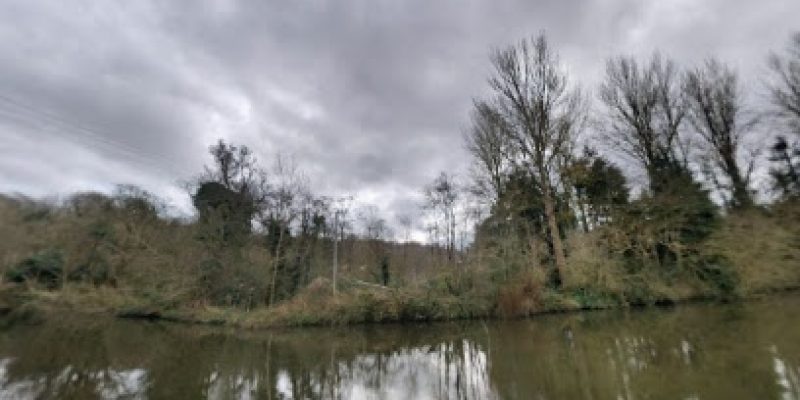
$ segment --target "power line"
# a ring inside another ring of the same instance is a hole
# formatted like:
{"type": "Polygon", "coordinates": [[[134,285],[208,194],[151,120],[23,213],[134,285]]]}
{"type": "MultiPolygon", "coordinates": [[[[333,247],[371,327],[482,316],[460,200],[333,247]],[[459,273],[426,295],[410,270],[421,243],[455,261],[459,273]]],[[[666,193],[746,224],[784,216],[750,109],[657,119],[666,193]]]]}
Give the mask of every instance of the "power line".
{"type": "Polygon", "coordinates": [[[48,132],[57,135],[70,141],[77,142],[88,147],[93,150],[103,149],[113,151],[148,167],[156,169],[162,172],[172,173],[176,172],[185,176],[191,175],[182,167],[162,156],[143,153],[138,149],[117,141],[112,140],[100,131],[72,121],[57,114],[25,104],[7,96],[0,94],[0,115],[4,115],[7,120],[15,120],[31,127],[44,131],[41,126],[52,128],[48,132]],[[172,171],[165,170],[161,165],[167,165],[172,171]]]}

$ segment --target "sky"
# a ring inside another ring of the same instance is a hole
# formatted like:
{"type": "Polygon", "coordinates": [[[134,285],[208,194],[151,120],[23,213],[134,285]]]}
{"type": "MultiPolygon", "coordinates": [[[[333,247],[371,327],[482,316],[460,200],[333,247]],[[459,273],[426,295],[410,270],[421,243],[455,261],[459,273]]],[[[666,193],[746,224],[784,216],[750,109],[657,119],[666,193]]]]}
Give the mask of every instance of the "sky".
{"type": "Polygon", "coordinates": [[[36,197],[57,196],[84,190],[110,191],[117,184],[136,184],[165,199],[178,212],[191,213],[190,199],[182,183],[199,174],[210,161],[206,149],[220,138],[253,148],[261,164],[269,166],[279,153],[291,158],[308,178],[316,193],[354,196],[359,202],[375,204],[390,224],[400,215],[418,213],[422,187],[443,170],[465,178],[470,159],[462,143],[473,99],[488,95],[489,51],[545,31],[574,80],[591,96],[604,72],[605,59],[616,54],[647,58],[655,49],[688,67],[715,55],[739,70],[754,104],[765,94],[761,88],[768,52],[782,50],[792,32],[800,29],[800,0],[668,0],[474,1],[470,0],[238,1],[74,1],[6,0],[0,2],[0,192],[16,192],[36,197]]]}

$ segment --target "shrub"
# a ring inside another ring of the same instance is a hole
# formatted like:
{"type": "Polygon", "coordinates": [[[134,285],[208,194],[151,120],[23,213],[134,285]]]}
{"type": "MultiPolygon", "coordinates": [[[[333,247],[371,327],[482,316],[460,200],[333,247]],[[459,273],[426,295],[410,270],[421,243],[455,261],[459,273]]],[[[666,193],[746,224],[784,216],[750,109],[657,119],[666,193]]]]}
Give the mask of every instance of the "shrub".
{"type": "Polygon", "coordinates": [[[586,234],[574,235],[567,240],[569,251],[567,260],[568,266],[563,277],[563,286],[566,291],[589,291],[597,293],[605,293],[611,295],[620,295],[624,289],[623,276],[625,272],[624,267],[616,255],[611,253],[608,248],[600,242],[600,235],[597,231],[586,234]]]}
{"type": "Polygon", "coordinates": [[[35,282],[43,285],[49,289],[54,289],[60,286],[63,270],[64,261],[62,253],[58,250],[52,249],[48,249],[37,253],[24,259],[6,272],[6,279],[12,282],[22,283],[25,282],[35,282]]]}
{"type": "Polygon", "coordinates": [[[266,273],[259,274],[251,265],[241,261],[223,265],[221,261],[215,258],[208,258],[200,262],[198,266],[199,273],[200,297],[217,306],[237,306],[249,309],[261,303],[266,297],[267,290],[266,273]]]}
{"type": "Polygon", "coordinates": [[[67,279],[72,282],[87,282],[95,285],[108,284],[115,284],[115,280],[111,274],[111,265],[105,258],[98,255],[93,255],[87,262],[80,265],[76,268],[70,271],[67,275],[67,279]]]}
{"type": "Polygon", "coordinates": [[[709,286],[716,296],[722,299],[728,299],[735,296],[739,283],[739,278],[729,260],[724,256],[717,254],[702,256],[694,262],[694,271],[697,277],[709,286]]]}
{"type": "Polygon", "coordinates": [[[504,317],[512,317],[516,316],[529,315],[542,309],[543,301],[543,292],[545,288],[547,279],[547,273],[541,267],[518,273],[511,282],[498,288],[497,301],[497,310],[500,315],[504,317]]]}
{"type": "Polygon", "coordinates": [[[771,290],[800,286],[800,224],[796,214],[800,207],[788,207],[784,203],[769,211],[753,210],[734,214],[727,217],[718,231],[713,234],[706,247],[708,252],[724,257],[729,267],[736,275],[739,287],[737,291],[744,295],[771,290]]]}

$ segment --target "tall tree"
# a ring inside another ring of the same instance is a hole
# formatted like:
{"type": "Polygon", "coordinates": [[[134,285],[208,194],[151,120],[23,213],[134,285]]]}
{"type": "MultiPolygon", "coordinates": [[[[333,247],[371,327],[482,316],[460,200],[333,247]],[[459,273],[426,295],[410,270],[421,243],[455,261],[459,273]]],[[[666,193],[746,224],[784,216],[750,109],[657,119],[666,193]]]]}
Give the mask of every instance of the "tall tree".
{"type": "Polygon", "coordinates": [[[442,171],[433,182],[425,187],[424,192],[426,201],[425,208],[434,212],[441,224],[437,222],[436,226],[442,229],[448,260],[454,260],[455,250],[456,226],[456,204],[459,198],[459,189],[455,182],[454,178],[442,171]]]}
{"type": "Polygon", "coordinates": [[[362,225],[363,233],[362,237],[370,250],[373,262],[377,267],[373,274],[378,282],[384,286],[388,285],[390,280],[389,249],[389,244],[392,239],[393,233],[386,220],[380,217],[378,208],[372,205],[365,205],[359,211],[359,218],[362,225]]]}
{"type": "Polygon", "coordinates": [[[508,140],[509,136],[508,132],[510,128],[500,113],[485,102],[477,101],[474,104],[474,109],[471,116],[472,126],[465,136],[466,147],[476,162],[473,172],[473,183],[471,191],[486,203],[493,204],[497,199],[508,176],[510,164],[509,160],[513,158],[509,153],[511,149],[508,140]]]}
{"type": "Polygon", "coordinates": [[[742,97],[738,84],[738,78],[735,72],[718,61],[713,59],[706,62],[705,66],[689,71],[684,82],[684,88],[688,103],[688,118],[708,149],[707,155],[714,169],[721,170],[727,179],[732,207],[749,207],[753,202],[749,187],[750,177],[753,165],[752,160],[745,171],[740,165],[742,138],[755,125],[755,119],[747,120],[743,118],[742,97]]]}
{"type": "Polygon", "coordinates": [[[226,143],[223,139],[219,139],[217,143],[209,147],[209,151],[214,161],[214,166],[205,166],[205,177],[206,181],[212,181],[220,183],[226,188],[241,195],[245,195],[254,191],[257,187],[260,176],[256,158],[251,150],[247,146],[243,145],[239,146],[226,143]]]}
{"type": "MultiPolygon", "coordinates": [[[[636,161],[648,175],[649,191],[625,209],[617,220],[618,226],[630,239],[624,246],[642,246],[643,254],[651,254],[661,267],[673,269],[691,247],[703,240],[710,234],[717,216],[716,209],[707,192],[695,179],[688,165],[688,146],[681,134],[688,111],[678,69],[674,63],[655,54],[647,64],[640,66],[633,58],[619,57],[608,60],[605,80],[601,85],[599,95],[607,110],[607,135],[613,145],[636,161]]],[[[637,263],[645,262],[646,257],[637,259],[637,263]]]]}
{"type": "Polygon", "coordinates": [[[613,145],[639,163],[648,175],[651,192],[655,194],[668,190],[673,177],[688,174],[685,150],[681,143],[680,128],[686,114],[686,107],[681,91],[677,69],[674,63],[655,54],[647,65],[641,66],[635,59],[627,57],[619,57],[611,59],[607,62],[606,77],[600,88],[599,95],[607,110],[608,122],[608,137],[613,145]]]}
{"type": "Polygon", "coordinates": [[[495,72],[488,80],[495,94],[491,106],[503,119],[514,157],[512,161],[535,178],[541,192],[555,263],[556,281],[560,282],[566,267],[565,252],[559,225],[556,190],[560,177],[560,158],[567,156],[576,133],[584,119],[584,101],[579,91],[569,87],[567,76],[543,33],[537,37],[524,40],[513,46],[494,52],[491,59],[495,72]]]}
{"type": "Polygon", "coordinates": [[[769,59],[769,66],[773,73],[773,81],[769,87],[771,95],[771,99],[777,114],[786,124],[790,131],[797,135],[800,135],[800,32],[793,35],[791,42],[784,54],[772,54],[769,59]]]}
{"type": "Polygon", "coordinates": [[[337,284],[339,265],[339,244],[344,238],[345,227],[348,225],[347,218],[350,211],[350,204],[353,197],[339,197],[334,199],[329,210],[331,213],[330,220],[334,223],[330,226],[333,245],[332,264],[332,282],[333,294],[337,295],[337,284]]]}
{"type": "MultiPolygon", "coordinates": [[[[402,249],[402,264],[408,267],[408,249],[411,238],[413,223],[411,215],[407,214],[401,214],[396,217],[398,224],[401,229],[402,249]]],[[[412,281],[415,286],[417,283],[417,272],[418,266],[415,264],[410,267],[412,271],[412,281]]]]}
{"type": "MultiPolygon", "coordinates": [[[[308,198],[309,192],[305,178],[297,169],[293,162],[279,155],[275,160],[271,173],[271,181],[263,205],[259,210],[258,218],[260,223],[266,232],[267,246],[272,254],[272,263],[268,304],[275,304],[279,290],[290,294],[296,287],[296,280],[290,277],[288,284],[279,286],[279,278],[288,278],[278,273],[286,270],[286,248],[291,237],[291,229],[302,212],[303,198],[308,198]]],[[[300,276],[292,270],[290,275],[300,276]]]]}
{"type": "Polygon", "coordinates": [[[789,46],[784,54],[773,54],[769,60],[769,65],[773,73],[773,79],[769,86],[774,112],[780,120],[784,123],[787,133],[778,135],[771,149],[770,160],[777,163],[770,172],[774,179],[774,186],[785,196],[800,196],[800,31],[793,36],[789,46]]]}
{"type": "Polygon", "coordinates": [[[220,139],[217,143],[209,147],[209,152],[213,159],[213,166],[205,166],[205,173],[199,178],[196,190],[192,197],[193,203],[200,216],[200,220],[207,222],[215,218],[220,218],[222,236],[225,241],[250,233],[252,220],[258,208],[263,202],[265,194],[265,181],[263,172],[259,168],[255,157],[250,149],[246,145],[238,146],[226,143],[220,139]]]}

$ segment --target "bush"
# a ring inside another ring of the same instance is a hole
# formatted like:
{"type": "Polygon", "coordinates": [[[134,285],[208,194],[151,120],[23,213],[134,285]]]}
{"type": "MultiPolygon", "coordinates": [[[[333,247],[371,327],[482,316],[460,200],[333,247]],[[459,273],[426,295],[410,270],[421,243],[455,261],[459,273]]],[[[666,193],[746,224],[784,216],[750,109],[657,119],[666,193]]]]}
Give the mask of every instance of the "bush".
{"type": "Polygon", "coordinates": [[[728,299],[735,296],[739,283],[739,278],[729,260],[723,256],[716,254],[701,256],[694,262],[694,272],[697,278],[709,286],[716,296],[722,299],[728,299]]]}
{"type": "Polygon", "coordinates": [[[497,310],[500,315],[504,317],[509,317],[529,315],[541,310],[543,305],[543,293],[546,285],[547,275],[543,268],[538,268],[519,273],[507,284],[500,287],[497,296],[497,310]]]}
{"type": "Polygon", "coordinates": [[[780,204],[773,210],[750,210],[734,214],[727,217],[719,230],[712,235],[706,247],[707,251],[724,257],[730,269],[735,273],[739,287],[737,291],[743,295],[800,286],[800,219],[796,214],[800,207],[789,207],[785,204],[780,204]]]}
{"type": "Polygon", "coordinates": [[[200,298],[209,300],[212,305],[221,306],[237,306],[249,309],[259,304],[266,298],[267,288],[267,283],[265,279],[266,273],[259,274],[251,266],[243,262],[235,262],[224,266],[218,259],[210,258],[201,261],[198,266],[199,272],[200,298]]]}
{"type": "Polygon", "coordinates": [[[63,270],[64,260],[61,251],[53,249],[48,249],[37,253],[24,259],[6,272],[6,280],[17,283],[30,282],[35,282],[43,285],[49,289],[54,289],[60,287],[63,270]]]}
{"type": "Polygon", "coordinates": [[[568,265],[563,277],[563,286],[566,291],[587,290],[594,292],[620,295],[624,289],[622,279],[625,274],[623,263],[619,261],[618,256],[611,253],[609,249],[600,242],[600,232],[595,231],[587,234],[574,235],[567,240],[569,251],[567,259],[568,265]]]}
{"type": "Polygon", "coordinates": [[[656,303],[660,300],[652,288],[652,282],[647,275],[639,273],[640,274],[630,274],[623,277],[624,287],[623,296],[623,300],[626,304],[633,305],[652,305],[656,303]]]}
{"type": "Polygon", "coordinates": [[[99,256],[95,256],[90,258],[87,262],[70,271],[67,275],[67,279],[71,282],[84,282],[91,283],[95,285],[110,284],[115,284],[116,282],[111,273],[111,267],[109,263],[105,258],[99,256]]]}

